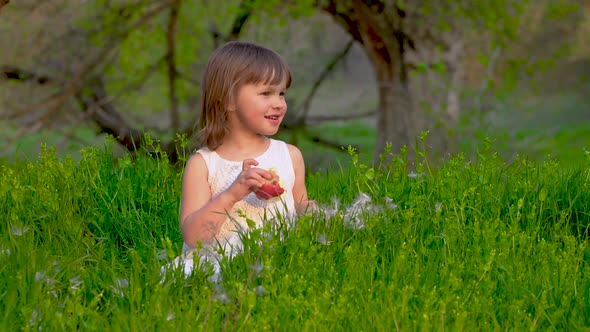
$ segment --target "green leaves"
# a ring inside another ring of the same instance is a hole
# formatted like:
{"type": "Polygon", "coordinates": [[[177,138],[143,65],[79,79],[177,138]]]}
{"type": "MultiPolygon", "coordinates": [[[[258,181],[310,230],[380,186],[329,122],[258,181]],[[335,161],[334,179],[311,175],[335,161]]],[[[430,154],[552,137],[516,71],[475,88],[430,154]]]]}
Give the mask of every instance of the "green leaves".
{"type": "Polygon", "coordinates": [[[0,212],[10,217],[0,227],[0,294],[6,294],[0,314],[11,319],[0,321],[0,329],[9,327],[65,329],[83,327],[109,329],[124,320],[127,329],[258,329],[282,330],[297,325],[315,329],[358,330],[376,323],[382,330],[421,328],[479,330],[483,320],[493,329],[563,328],[576,330],[584,326],[588,317],[582,289],[590,282],[588,232],[590,210],[587,168],[567,169],[555,162],[534,163],[521,158],[507,164],[494,153],[493,141],[484,142],[477,161],[470,161],[459,154],[431,173],[406,172],[403,156],[384,154],[393,162],[374,167],[362,163],[353,149],[348,149],[355,167],[311,180],[320,181],[309,194],[320,203],[320,212],[297,220],[295,227],[288,227],[286,220],[279,220],[243,237],[244,251],[232,260],[224,259],[220,262],[221,280],[208,280],[214,270],[197,269],[187,278],[182,270],[161,270],[181,253],[182,239],[177,222],[181,173],[166,163],[142,155],[113,157],[111,140],[104,149],[87,148],[78,163],[57,157],[51,148],[44,149],[37,159],[0,168],[0,212]],[[349,227],[346,214],[360,190],[372,196],[356,206],[363,212],[354,216],[364,227],[349,227]]]}

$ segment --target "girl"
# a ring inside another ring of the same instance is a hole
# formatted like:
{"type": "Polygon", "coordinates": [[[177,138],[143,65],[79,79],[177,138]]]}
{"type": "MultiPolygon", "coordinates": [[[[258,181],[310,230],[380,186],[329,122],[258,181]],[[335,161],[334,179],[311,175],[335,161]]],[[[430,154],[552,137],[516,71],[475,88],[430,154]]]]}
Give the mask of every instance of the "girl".
{"type": "Polygon", "coordinates": [[[284,60],[272,50],[252,43],[234,41],[223,45],[212,54],[204,74],[201,91],[200,137],[204,146],[189,159],[184,170],[180,216],[180,227],[183,235],[185,260],[190,259],[197,246],[201,247],[200,256],[206,258],[219,247],[230,254],[240,249],[239,232],[248,229],[246,218],[254,221],[257,227],[279,215],[289,217],[305,211],[310,205],[315,207],[315,202],[309,201],[305,184],[305,167],[301,151],[294,146],[268,137],[276,134],[287,110],[285,94],[291,83],[290,71],[284,60]],[[284,191],[278,198],[266,200],[259,195],[261,188],[275,176],[268,168],[274,168],[284,191]]]}

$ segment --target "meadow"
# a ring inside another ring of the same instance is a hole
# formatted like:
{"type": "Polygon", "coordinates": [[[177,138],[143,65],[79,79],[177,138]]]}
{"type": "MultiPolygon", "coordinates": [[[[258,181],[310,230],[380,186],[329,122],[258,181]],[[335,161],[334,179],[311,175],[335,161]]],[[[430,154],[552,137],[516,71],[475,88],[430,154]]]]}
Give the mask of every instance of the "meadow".
{"type": "Polygon", "coordinates": [[[490,140],[480,143],[475,161],[458,153],[436,169],[430,166],[426,150],[413,168],[402,153],[383,152],[393,160],[374,167],[349,150],[349,166],[324,172],[310,172],[307,180],[310,196],[317,200],[322,210],[298,219],[294,228],[282,223],[253,231],[243,238],[244,252],[221,263],[221,280],[212,280],[213,270],[203,268],[186,277],[180,269],[161,270],[181,252],[182,238],[177,224],[182,168],[170,166],[165,157],[159,160],[143,155],[114,157],[112,142],[82,150],[78,158],[56,156],[54,148],[44,147],[37,158],[5,160],[0,165],[0,298],[0,330],[111,330],[115,331],[160,330],[317,330],[321,331],[464,330],[590,330],[590,170],[587,166],[565,167],[555,160],[531,161],[522,155],[508,163],[496,153],[490,140]]]}

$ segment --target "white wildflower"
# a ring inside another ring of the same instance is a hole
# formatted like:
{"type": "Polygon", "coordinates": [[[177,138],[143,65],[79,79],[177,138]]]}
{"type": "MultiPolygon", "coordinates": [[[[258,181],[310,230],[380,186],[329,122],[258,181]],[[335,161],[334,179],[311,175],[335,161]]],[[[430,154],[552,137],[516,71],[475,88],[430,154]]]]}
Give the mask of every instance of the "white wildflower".
{"type": "Polygon", "coordinates": [[[423,176],[424,174],[425,173],[420,173],[410,172],[407,176],[410,178],[418,178],[423,176]]]}
{"type": "Polygon", "coordinates": [[[168,256],[166,249],[162,249],[157,253],[156,258],[158,260],[165,260],[168,256]]]}
{"type": "Polygon", "coordinates": [[[22,226],[12,225],[11,234],[15,236],[21,236],[28,232],[29,231],[29,227],[26,226],[22,226]]]}
{"type": "Polygon", "coordinates": [[[42,318],[39,314],[37,310],[36,309],[32,312],[31,317],[29,320],[29,326],[34,326],[39,322],[40,322],[42,318]]]}
{"type": "Polygon", "coordinates": [[[267,294],[269,292],[262,286],[260,285],[255,288],[255,293],[256,291],[257,296],[261,297],[267,294]]]}
{"type": "Polygon", "coordinates": [[[10,249],[4,249],[3,245],[0,250],[0,255],[8,255],[6,256],[10,255],[11,251],[10,253],[10,249]]]}
{"type": "Polygon", "coordinates": [[[346,225],[354,229],[363,229],[365,226],[363,216],[363,214],[365,211],[373,209],[372,205],[370,205],[371,199],[368,195],[364,193],[360,193],[356,200],[353,203],[344,213],[345,221],[346,225]]]}
{"type": "Polygon", "coordinates": [[[265,267],[263,263],[258,262],[252,266],[252,271],[256,277],[258,275],[264,270],[265,267]]]}
{"type": "Polygon", "coordinates": [[[441,202],[437,202],[435,205],[435,212],[439,212],[439,211],[442,207],[443,203],[441,202]]]}
{"type": "Polygon", "coordinates": [[[175,313],[171,311],[170,311],[167,316],[167,321],[169,321],[175,318],[175,313]]]}
{"type": "Polygon", "coordinates": [[[123,289],[129,287],[129,283],[127,279],[123,278],[125,279],[116,279],[115,282],[115,286],[112,286],[110,287],[113,292],[117,295],[121,297],[124,297],[124,293],[123,289]]]}
{"type": "Polygon", "coordinates": [[[392,210],[394,210],[398,208],[398,205],[395,203],[393,201],[390,197],[384,197],[384,199],[386,207],[392,210]]]}
{"type": "Polygon", "coordinates": [[[45,281],[46,277],[47,278],[44,271],[37,271],[35,275],[35,280],[36,282],[40,282],[45,281]]]}
{"type": "Polygon", "coordinates": [[[228,294],[223,287],[219,284],[218,284],[213,295],[213,299],[218,301],[222,303],[229,303],[231,300],[228,294]]]}
{"type": "Polygon", "coordinates": [[[325,234],[318,234],[317,237],[317,241],[322,244],[325,245],[329,245],[333,242],[328,240],[325,234]]]}
{"type": "Polygon", "coordinates": [[[72,278],[69,280],[70,284],[70,288],[73,290],[78,290],[83,283],[79,275],[72,278]]]}
{"type": "Polygon", "coordinates": [[[35,275],[35,281],[39,283],[45,283],[49,291],[53,291],[53,287],[57,282],[58,281],[50,277],[48,277],[45,271],[37,271],[35,275]]]}

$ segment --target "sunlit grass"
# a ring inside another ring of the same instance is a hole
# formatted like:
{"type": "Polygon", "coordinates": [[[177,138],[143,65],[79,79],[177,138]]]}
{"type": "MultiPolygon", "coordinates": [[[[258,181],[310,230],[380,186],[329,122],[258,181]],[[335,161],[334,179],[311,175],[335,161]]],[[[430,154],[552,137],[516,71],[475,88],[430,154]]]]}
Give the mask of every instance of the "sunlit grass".
{"type": "Polygon", "coordinates": [[[186,279],[180,270],[168,269],[164,276],[161,268],[179,254],[182,241],[178,225],[181,170],[145,156],[112,158],[108,143],[105,149],[87,148],[77,160],[56,157],[52,149],[46,149],[35,159],[0,166],[0,215],[4,216],[0,236],[0,330],[71,330],[75,329],[170,330],[204,329],[209,330],[442,330],[585,330],[590,324],[590,253],[587,238],[590,221],[590,170],[586,167],[565,167],[554,161],[539,163],[520,158],[507,165],[490,147],[489,142],[482,145],[475,163],[458,154],[435,171],[424,162],[409,172],[401,155],[394,155],[393,163],[377,169],[349,155],[350,168],[308,175],[309,194],[323,206],[320,213],[300,219],[295,228],[276,227],[257,231],[244,240],[244,253],[221,263],[222,282],[210,282],[211,270],[198,270],[186,279]]]}

